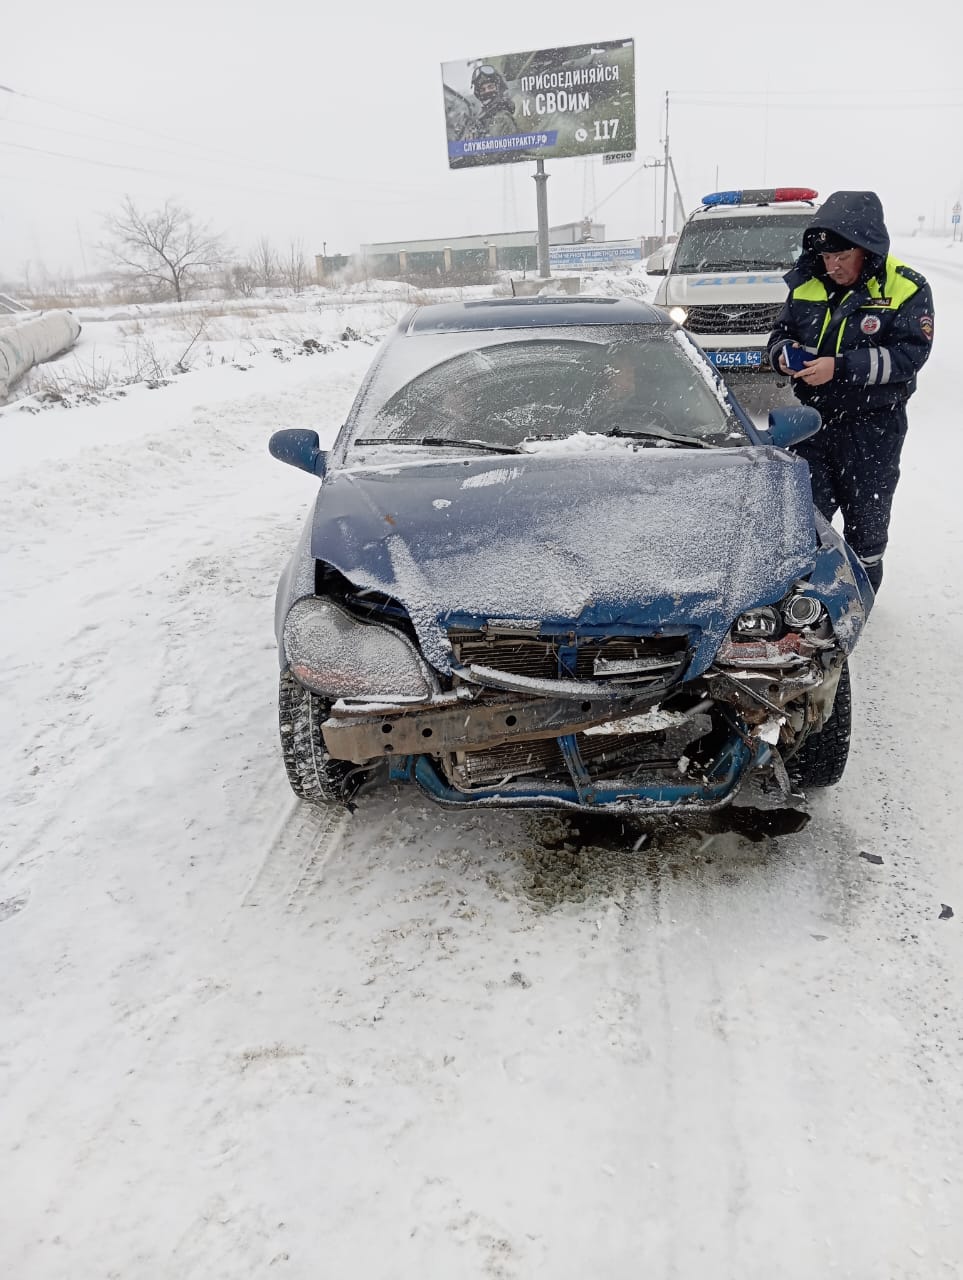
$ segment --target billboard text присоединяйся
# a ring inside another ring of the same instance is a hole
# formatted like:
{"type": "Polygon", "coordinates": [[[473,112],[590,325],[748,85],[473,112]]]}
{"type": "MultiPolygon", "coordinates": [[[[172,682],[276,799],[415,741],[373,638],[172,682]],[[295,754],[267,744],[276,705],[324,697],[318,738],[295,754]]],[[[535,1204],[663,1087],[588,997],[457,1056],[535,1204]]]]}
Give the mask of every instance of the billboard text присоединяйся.
{"type": "Polygon", "coordinates": [[[628,39],[442,63],[449,167],[454,168],[635,150],[634,40],[628,39]]]}

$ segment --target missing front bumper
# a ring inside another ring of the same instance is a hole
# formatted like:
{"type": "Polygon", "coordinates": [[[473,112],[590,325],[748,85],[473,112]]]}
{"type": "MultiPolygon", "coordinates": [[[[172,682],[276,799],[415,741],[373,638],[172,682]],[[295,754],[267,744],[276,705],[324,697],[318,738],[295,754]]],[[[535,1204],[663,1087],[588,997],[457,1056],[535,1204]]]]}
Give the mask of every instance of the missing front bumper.
{"type": "Polygon", "coordinates": [[[527,692],[474,682],[489,674],[478,666],[449,692],[423,704],[338,702],[322,727],[325,745],[332,756],[364,766],[384,758],[394,780],[414,783],[440,803],[451,806],[610,809],[639,812],[718,809],[732,801],[750,775],[786,782],[782,754],[791,754],[800,737],[819,725],[831,707],[836,673],[814,657],[799,657],[783,669],[712,668],[698,680],[669,692],[650,687],[644,692],[603,686],[597,681],[569,682],[567,697],[554,696],[562,681],[541,676],[516,677],[527,692]]]}
{"type": "Polygon", "coordinates": [[[356,714],[345,710],[328,718],[321,727],[326,747],[334,757],[361,764],[386,755],[443,754],[487,750],[504,745],[564,736],[610,722],[626,714],[624,704],[588,698],[578,701],[567,699],[526,699],[515,697],[490,701],[464,702],[449,706],[425,705],[416,709],[384,707],[379,714],[366,715],[361,707],[356,714]]]}
{"type": "Polygon", "coordinates": [[[771,747],[761,741],[751,745],[735,735],[716,760],[711,773],[696,780],[652,780],[641,782],[628,779],[617,779],[581,784],[574,781],[532,779],[510,782],[466,792],[452,786],[442,774],[434,761],[425,756],[409,757],[397,762],[390,774],[394,780],[414,783],[437,803],[449,808],[506,808],[598,811],[602,809],[627,814],[646,815],[708,811],[724,807],[734,799],[747,776],[767,764],[771,756],[771,747]]]}

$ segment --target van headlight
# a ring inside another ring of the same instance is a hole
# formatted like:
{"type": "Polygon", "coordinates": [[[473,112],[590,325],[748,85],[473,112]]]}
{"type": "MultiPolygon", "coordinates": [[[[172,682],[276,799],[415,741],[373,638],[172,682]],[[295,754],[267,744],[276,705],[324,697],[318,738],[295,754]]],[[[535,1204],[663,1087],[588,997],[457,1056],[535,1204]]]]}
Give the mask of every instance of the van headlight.
{"type": "Polygon", "coordinates": [[[679,306],[673,306],[668,313],[671,319],[678,325],[683,326],[686,320],[688,313],[685,309],[679,306]]]}
{"type": "Polygon", "coordinates": [[[382,624],[362,621],[329,599],[307,597],[294,604],[285,620],[282,637],[284,654],[295,678],[312,691],[329,697],[426,700],[431,696],[436,684],[429,669],[410,640],[398,631],[382,624]]]}

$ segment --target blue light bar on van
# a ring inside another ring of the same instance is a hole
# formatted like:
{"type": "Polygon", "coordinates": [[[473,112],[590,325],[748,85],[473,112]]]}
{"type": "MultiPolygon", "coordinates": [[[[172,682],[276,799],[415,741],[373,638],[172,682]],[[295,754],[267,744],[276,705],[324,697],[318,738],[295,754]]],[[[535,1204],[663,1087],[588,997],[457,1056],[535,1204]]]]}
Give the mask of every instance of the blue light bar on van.
{"type": "Polygon", "coordinates": [[[711,193],[702,198],[702,205],[706,207],[717,206],[756,205],[792,201],[811,201],[817,198],[819,192],[810,188],[776,188],[774,189],[749,189],[711,193]]]}

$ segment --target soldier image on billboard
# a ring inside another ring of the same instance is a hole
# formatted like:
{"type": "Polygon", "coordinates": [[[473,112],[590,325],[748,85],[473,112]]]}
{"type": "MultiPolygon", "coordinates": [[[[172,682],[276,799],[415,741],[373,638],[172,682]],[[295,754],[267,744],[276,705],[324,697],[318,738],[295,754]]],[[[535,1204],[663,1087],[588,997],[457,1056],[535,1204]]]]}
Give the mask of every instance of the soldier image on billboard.
{"type": "MultiPolygon", "coordinates": [[[[443,81],[448,142],[513,136],[523,132],[516,118],[516,101],[512,88],[500,68],[501,60],[478,59],[456,64],[446,64],[443,68],[443,81]]],[[[502,153],[450,160],[452,166],[504,163],[507,157],[502,153]]],[[[531,158],[536,154],[530,147],[512,148],[510,159],[515,160],[531,158]]]]}
{"type": "Polygon", "coordinates": [[[472,91],[479,104],[479,136],[513,136],[518,130],[515,118],[515,102],[501,73],[491,64],[483,63],[475,67],[472,76],[472,91]]]}

